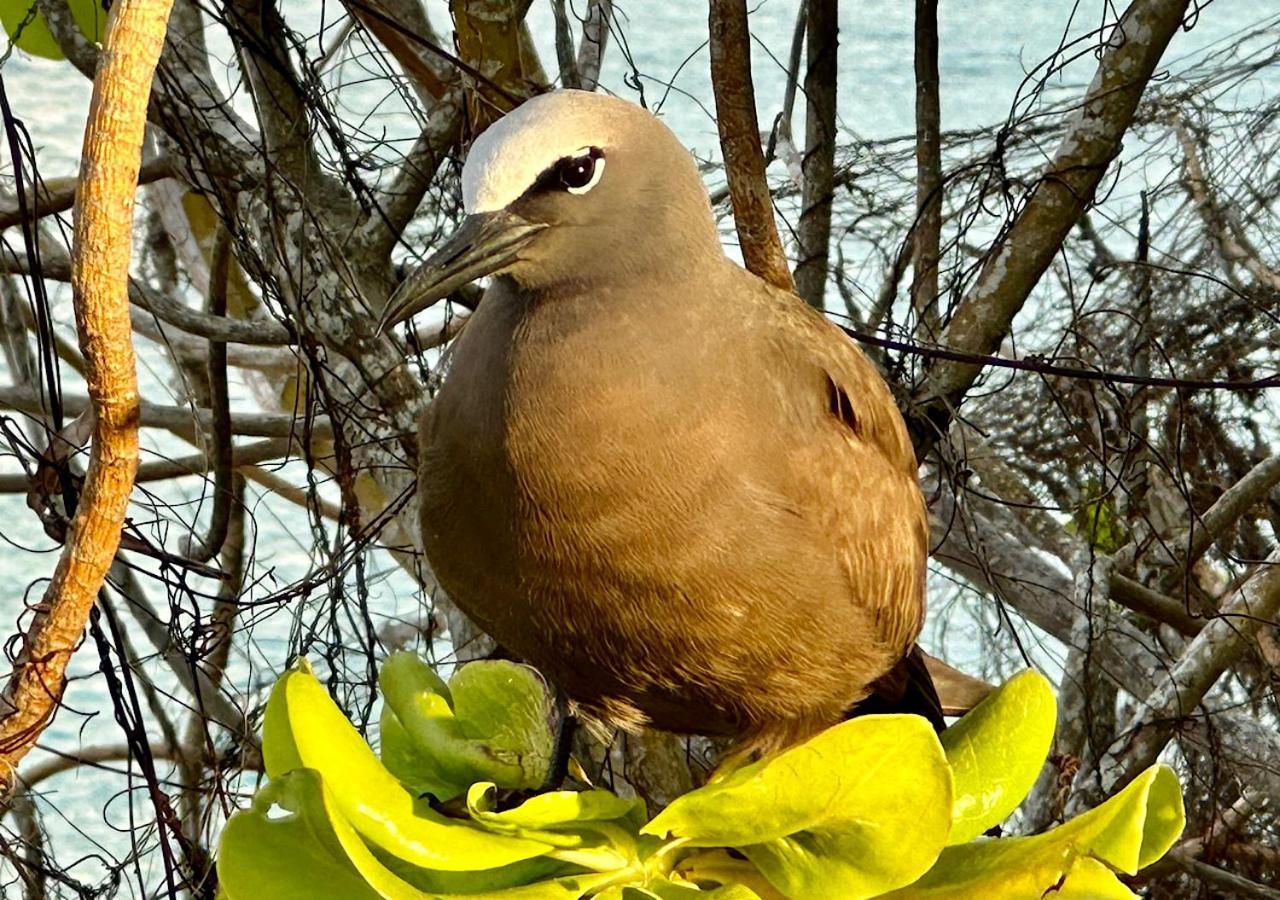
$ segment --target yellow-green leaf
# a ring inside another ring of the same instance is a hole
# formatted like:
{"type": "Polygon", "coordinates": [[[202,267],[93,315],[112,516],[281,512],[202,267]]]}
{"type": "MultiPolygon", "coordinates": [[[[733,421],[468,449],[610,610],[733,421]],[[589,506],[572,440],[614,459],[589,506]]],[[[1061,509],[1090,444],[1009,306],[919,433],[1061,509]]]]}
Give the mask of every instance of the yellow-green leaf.
{"type": "Polygon", "coordinates": [[[1161,857],[1180,835],[1185,823],[1181,794],[1176,776],[1167,766],[1155,765],[1144,772],[1109,801],[1042,835],[984,840],[946,848],[933,868],[915,884],[889,895],[896,900],[958,900],[982,896],[983,900],[1020,900],[1044,895],[1052,886],[1059,885],[1052,898],[1131,898],[1135,896],[1116,879],[1115,871],[1133,874],[1161,857]]]}
{"type": "Polygon", "coordinates": [[[396,653],[383,664],[379,678],[389,713],[384,712],[381,741],[386,764],[401,780],[414,789],[447,801],[463,793],[474,782],[491,781],[503,788],[534,788],[544,781],[552,750],[552,737],[548,722],[552,704],[542,679],[530,668],[506,661],[479,661],[460,668],[447,687],[431,667],[412,653],[396,653]]]}
{"type": "Polygon", "coordinates": [[[1056,701],[1047,678],[1029,669],[1012,678],[940,736],[953,776],[953,813],[950,845],[968,842],[1008,817],[1019,805],[1035,783],[1050,748],[1056,724],[1056,701]]]}
{"type": "Polygon", "coordinates": [[[426,868],[453,871],[488,869],[544,854],[552,848],[540,842],[494,834],[459,820],[446,818],[414,798],[384,766],[309,670],[296,669],[283,675],[271,693],[264,721],[263,752],[268,777],[275,779],[299,767],[319,770],[340,811],[365,838],[399,858],[426,868]]]}
{"type": "Polygon", "coordinates": [[[952,801],[950,771],[933,729],[919,716],[865,716],[832,727],[807,742],[678,798],[643,829],[645,833],[684,839],[692,847],[728,846],[740,849],[780,893],[798,900],[825,898],[844,900],[871,897],[914,881],[930,867],[945,844],[949,832],[952,801]]]}
{"type": "MultiPolygon", "coordinates": [[[[0,0],[0,21],[11,41],[20,49],[32,55],[54,60],[63,60],[65,57],[42,16],[36,9],[37,0],[0,0]]],[[[100,42],[107,15],[97,0],[67,0],[73,19],[84,36],[92,42],[100,42]]]]}
{"type": "Polygon", "coordinates": [[[507,889],[486,890],[483,883],[489,873],[468,873],[476,880],[465,883],[466,873],[452,873],[458,885],[458,893],[421,890],[383,864],[357,834],[319,773],[310,769],[298,769],[273,780],[256,795],[252,807],[232,815],[223,832],[218,864],[220,883],[229,900],[385,900],[450,900],[464,896],[473,900],[577,900],[610,876],[594,873],[539,881],[507,889]]]}

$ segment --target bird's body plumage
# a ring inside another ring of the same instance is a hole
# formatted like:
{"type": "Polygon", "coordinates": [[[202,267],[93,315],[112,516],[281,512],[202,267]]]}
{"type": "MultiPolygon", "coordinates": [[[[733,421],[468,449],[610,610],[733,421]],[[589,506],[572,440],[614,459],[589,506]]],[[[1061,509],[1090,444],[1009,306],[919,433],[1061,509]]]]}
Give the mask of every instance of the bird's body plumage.
{"type": "Polygon", "coordinates": [[[541,669],[588,713],[623,728],[647,724],[674,731],[729,735],[758,750],[779,747],[836,722],[909,652],[922,623],[926,524],[910,443],[889,391],[868,360],[842,333],[797,298],[765,284],[717,252],[688,267],[626,265],[597,277],[529,288],[505,276],[494,281],[457,343],[446,383],[424,416],[420,454],[419,490],[424,547],[437,577],[458,605],[503,645],[541,669]]]}

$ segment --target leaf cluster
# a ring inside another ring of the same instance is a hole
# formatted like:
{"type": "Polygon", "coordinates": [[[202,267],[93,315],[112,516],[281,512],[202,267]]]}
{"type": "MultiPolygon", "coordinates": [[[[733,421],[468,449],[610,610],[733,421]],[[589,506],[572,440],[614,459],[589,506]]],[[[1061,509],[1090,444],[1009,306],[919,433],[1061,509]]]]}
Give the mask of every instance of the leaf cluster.
{"type": "Polygon", "coordinates": [[[477,662],[461,668],[448,683],[409,653],[388,658],[379,677],[385,698],[378,754],[351,725],[304,662],[280,678],[268,702],[263,731],[268,782],[224,829],[219,864],[222,891],[228,899],[275,898],[430,900],[453,897],[565,900],[582,897],[735,900],[750,898],[864,898],[1031,897],[1055,886],[1060,897],[1132,898],[1115,873],[1135,873],[1161,856],[1180,835],[1184,822],[1179,784],[1168,767],[1154,766],[1101,806],[1043,835],[994,839],[981,836],[1014,812],[1037,778],[1051,742],[1057,706],[1047,681],[1035,672],[1022,672],[939,738],[918,716],[869,716],[846,721],[789,750],[739,769],[684,795],[650,820],[642,803],[600,789],[538,793],[511,809],[498,809],[499,789],[527,789],[541,782],[551,757],[547,693],[534,671],[508,662],[477,662]],[[461,813],[447,816],[438,807],[451,799],[461,813]]]}

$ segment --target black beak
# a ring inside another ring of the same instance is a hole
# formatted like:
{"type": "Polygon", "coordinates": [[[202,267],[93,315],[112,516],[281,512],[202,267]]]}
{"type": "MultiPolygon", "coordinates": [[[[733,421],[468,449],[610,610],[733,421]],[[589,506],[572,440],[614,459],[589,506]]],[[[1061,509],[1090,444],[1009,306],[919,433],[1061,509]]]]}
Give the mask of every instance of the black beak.
{"type": "Polygon", "coordinates": [[[547,226],[541,223],[530,222],[506,210],[468,215],[457,230],[426,262],[421,268],[406,278],[389,300],[378,324],[378,334],[424,310],[466,284],[504,268],[517,260],[519,252],[535,234],[547,226]]]}

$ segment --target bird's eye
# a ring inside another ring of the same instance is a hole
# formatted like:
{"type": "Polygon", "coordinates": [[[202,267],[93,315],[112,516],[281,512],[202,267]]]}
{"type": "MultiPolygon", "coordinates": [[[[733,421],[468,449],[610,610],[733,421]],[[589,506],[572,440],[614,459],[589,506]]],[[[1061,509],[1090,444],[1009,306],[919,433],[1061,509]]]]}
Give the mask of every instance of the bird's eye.
{"type": "Polygon", "coordinates": [[[602,151],[592,147],[589,152],[575,157],[567,157],[556,164],[555,171],[556,179],[562,188],[573,194],[584,194],[596,185],[603,173],[605,161],[602,151]]]}

